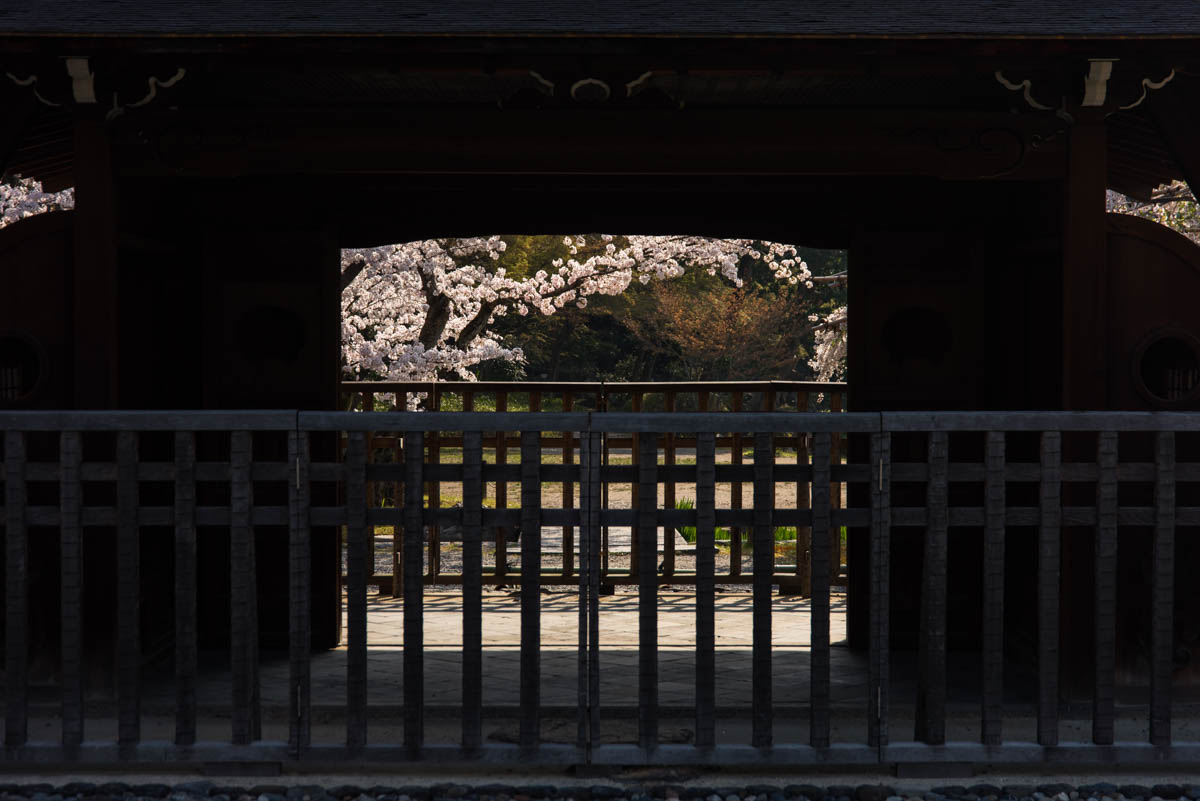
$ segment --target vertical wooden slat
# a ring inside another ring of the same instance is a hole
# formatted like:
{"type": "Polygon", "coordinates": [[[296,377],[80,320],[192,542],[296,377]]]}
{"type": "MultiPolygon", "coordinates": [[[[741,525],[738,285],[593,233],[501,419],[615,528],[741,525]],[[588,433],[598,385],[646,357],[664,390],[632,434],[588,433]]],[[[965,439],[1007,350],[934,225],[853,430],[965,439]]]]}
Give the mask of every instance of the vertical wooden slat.
{"type": "Polygon", "coordinates": [[[5,745],[11,748],[24,745],[28,737],[28,561],[28,534],[27,530],[25,473],[26,465],[25,442],[23,431],[5,431],[6,616],[5,659],[6,716],[5,745]]]}
{"type": "Polygon", "coordinates": [[[483,492],[482,469],[482,433],[477,431],[463,431],[463,521],[463,658],[462,692],[463,704],[462,739],[463,748],[469,751],[477,750],[482,744],[482,509],[483,492]]]}
{"type": "MultiPolygon", "coordinates": [[[[742,541],[743,529],[736,526],[730,526],[730,575],[737,576],[742,575],[742,564],[743,554],[742,541]]],[[[743,462],[743,438],[741,432],[733,432],[731,439],[731,464],[740,466],[743,462]]],[[[739,480],[730,484],[731,491],[730,506],[731,510],[739,510],[743,508],[743,485],[739,480]]],[[[741,412],[743,404],[743,393],[739,390],[734,390],[731,394],[731,406],[733,413],[741,412]]]]}
{"type": "Polygon", "coordinates": [[[1095,690],[1093,701],[1093,743],[1106,745],[1113,743],[1116,642],[1116,625],[1117,487],[1118,439],[1117,432],[1102,432],[1098,434],[1097,459],[1099,470],[1096,506],[1097,517],[1095,563],[1095,690]]]}
{"type": "MultiPolygon", "coordinates": [[[[715,702],[716,694],[715,671],[715,467],[716,433],[698,433],[696,457],[697,470],[695,507],[697,516],[696,531],[696,676],[696,742],[698,749],[715,747],[715,702]]],[[[711,392],[704,390],[697,393],[697,408],[699,412],[707,412],[710,406],[711,392]]]]}
{"type": "Polygon", "coordinates": [[[365,746],[367,733],[367,637],[366,579],[367,575],[365,474],[366,462],[366,445],[364,432],[348,432],[345,458],[347,570],[347,626],[348,642],[347,665],[347,747],[354,748],[365,746]]]}
{"type": "Polygon", "coordinates": [[[697,433],[696,514],[696,658],[696,745],[701,748],[712,748],[715,744],[715,700],[716,696],[715,661],[715,433],[697,433]]]}
{"type": "MultiPolygon", "coordinates": [[[[675,573],[675,530],[671,525],[662,526],[663,546],[662,574],[667,577],[672,577],[675,573]]],[[[665,432],[663,440],[663,464],[672,467],[675,463],[675,435],[670,432],[665,432]]],[[[663,508],[670,510],[675,508],[676,500],[676,489],[674,480],[664,481],[663,490],[664,497],[663,508]]],[[[672,391],[666,391],[664,401],[665,412],[676,412],[676,393],[672,391]]]]}
{"type": "Polygon", "coordinates": [[[818,431],[813,438],[811,507],[812,511],[811,542],[811,604],[810,625],[811,629],[810,676],[810,745],[815,748],[827,748],[830,744],[830,590],[829,531],[832,527],[831,510],[831,433],[818,431]]]}
{"type": "Polygon", "coordinates": [[[140,548],[137,518],[138,494],[137,469],[137,433],[130,431],[120,431],[117,436],[117,501],[118,643],[118,743],[123,746],[136,745],[140,739],[140,684],[141,662],[140,635],[140,548]]]}
{"type": "MultiPolygon", "coordinates": [[[[427,574],[431,583],[435,583],[436,578],[440,573],[440,527],[434,520],[428,527],[428,563],[427,574]]],[[[428,460],[430,464],[440,464],[440,432],[427,432],[426,443],[428,460]]],[[[439,481],[433,481],[428,484],[428,508],[435,510],[440,508],[440,489],[441,485],[439,481]]],[[[436,390],[433,394],[436,405],[440,407],[441,399],[441,392],[436,390]]]]}
{"type": "Polygon", "coordinates": [[[657,446],[657,434],[645,433],[639,437],[639,490],[637,502],[637,533],[642,545],[635,565],[638,577],[639,594],[638,605],[639,635],[638,726],[640,746],[647,751],[656,749],[658,737],[657,581],[656,568],[657,446]]]}
{"type": "Polygon", "coordinates": [[[236,431],[231,434],[231,613],[232,719],[233,743],[239,745],[251,743],[261,730],[261,713],[256,690],[258,637],[256,606],[254,531],[252,524],[251,435],[249,431],[236,431]]]}
{"type": "Polygon", "coordinates": [[[1061,497],[1061,474],[1062,434],[1056,430],[1042,433],[1041,446],[1040,518],[1038,554],[1038,668],[1039,679],[1037,735],[1039,745],[1050,746],[1058,744],[1059,600],[1060,589],[1061,497]]]}
{"type": "Polygon", "coordinates": [[[1173,432],[1160,432],[1156,435],[1155,454],[1155,488],[1154,492],[1155,524],[1153,547],[1150,703],[1150,741],[1153,745],[1164,746],[1171,744],[1171,702],[1174,638],[1175,506],[1175,436],[1173,432]]]}
{"type": "Polygon", "coordinates": [[[755,434],[753,499],[754,519],[753,539],[752,652],[752,727],[751,744],[758,748],[769,748],[772,743],[772,656],[771,636],[772,578],[774,563],[773,495],[774,449],[771,433],[760,433],[755,434]]]}
{"type": "Polygon", "coordinates": [[[309,433],[305,431],[290,431],[288,437],[288,458],[293,474],[289,483],[289,741],[289,750],[298,757],[311,743],[311,534],[310,518],[311,504],[309,433]]]}
{"type": "MultiPolygon", "coordinates": [[[[381,438],[376,436],[376,432],[371,432],[366,439],[366,461],[375,463],[378,453],[383,446],[381,438]]],[[[369,508],[375,508],[380,505],[379,501],[380,497],[379,486],[377,482],[366,482],[364,494],[364,505],[369,508]]],[[[375,525],[368,525],[365,530],[366,546],[366,552],[372,555],[371,565],[367,570],[367,576],[374,574],[373,563],[373,556],[376,551],[375,525]]]]}
{"type": "Polygon", "coordinates": [[[872,503],[870,537],[870,621],[868,707],[868,746],[885,747],[888,742],[890,558],[890,465],[891,433],[871,434],[871,499],[872,503]]]}
{"type": "MultiPolygon", "coordinates": [[[[644,545],[644,536],[639,525],[632,527],[630,542],[630,567],[631,575],[635,573],[640,562],[639,557],[644,545]]],[[[631,462],[634,468],[638,466],[641,455],[640,442],[647,435],[635,433],[630,435],[631,447],[631,462]]],[[[633,393],[631,397],[631,405],[633,413],[639,413],[642,409],[643,397],[642,393],[633,393]]],[[[640,486],[636,482],[631,485],[631,507],[638,510],[640,486]]]]}
{"type": "Polygon", "coordinates": [[[1002,737],[1003,676],[1004,573],[1006,512],[1005,477],[1005,434],[1001,431],[987,432],[985,451],[985,518],[983,584],[984,603],[982,632],[983,654],[982,675],[981,742],[986,745],[1000,745],[1002,737]]]}
{"type": "Polygon", "coordinates": [[[82,456],[81,440],[78,432],[63,432],[60,437],[60,538],[61,560],[61,640],[62,662],[62,744],[66,747],[77,747],[83,742],[84,723],[82,669],[83,564],[81,468],[82,456]]]}
{"type": "Polygon", "coordinates": [[[175,526],[175,615],[176,627],[175,660],[176,684],[176,729],[175,742],[179,745],[193,745],[196,739],[196,687],[198,654],[197,627],[197,595],[196,470],[195,435],[191,432],[180,431],[175,434],[174,452],[175,458],[174,510],[175,526]]]}
{"type": "Polygon", "coordinates": [[[522,750],[531,751],[537,748],[540,740],[540,696],[541,674],[540,656],[541,500],[540,432],[535,430],[521,432],[521,578],[520,597],[521,601],[520,680],[520,725],[519,740],[522,750]]]}
{"type": "MultiPolygon", "coordinates": [[[[404,502],[404,482],[399,480],[392,483],[393,508],[384,517],[391,522],[393,530],[392,545],[392,597],[400,600],[404,591],[404,573],[405,569],[403,528],[404,502]]],[[[395,434],[394,439],[394,458],[397,463],[403,463],[405,459],[403,434],[395,434]]]]}
{"type": "MultiPolygon", "coordinates": [[[[600,561],[599,570],[602,577],[607,577],[610,565],[609,546],[609,526],[602,526],[600,532],[600,561]]],[[[601,463],[604,467],[609,465],[611,444],[608,432],[601,432],[601,463]]],[[[606,482],[600,482],[600,510],[607,510],[610,498],[610,485],[606,482]]],[[[609,398],[606,393],[602,393],[599,397],[598,403],[601,411],[608,411],[609,398]]],[[[634,563],[630,561],[632,571],[634,563]]]]}
{"type": "Polygon", "coordinates": [[[589,451],[581,457],[587,466],[581,491],[587,498],[586,529],[583,534],[585,538],[581,545],[581,553],[587,553],[588,619],[587,623],[588,631],[588,719],[589,725],[588,740],[589,746],[599,740],[600,708],[600,667],[599,656],[600,640],[599,619],[600,555],[601,539],[600,512],[603,505],[600,472],[604,449],[604,437],[600,432],[589,432],[585,435],[589,451]]]}
{"type": "MultiPolygon", "coordinates": [[[[796,572],[801,595],[812,594],[811,577],[811,561],[815,556],[817,549],[813,546],[811,526],[798,525],[796,540],[796,572]],[[801,554],[807,553],[807,559],[801,554]]],[[[803,467],[810,464],[809,439],[807,433],[796,433],[797,464],[803,467]]],[[[799,479],[796,486],[798,510],[802,511],[811,509],[811,480],[807,483],[799,479]]],[[[796,403],[798,413],[806,413],[808,406],[808,393],[798,391],[796,403]]],[[[820,550],[828,559],[829,543],[824,543],[820,550]]]]}
{"type": "MultiPolygon", "coordinates": [[[[570,525],[564,525],[562,537],[563,563],[562,576],[571,577],[575,571],[574,553],[575,545],[574,527],[570,525]]],[[[562,464],[569,466],[574,464],[574,431],[563,431],[562,464]]],[[[574,509],[574,483],[567,479],[562,485],[562,509],[574,509]]],[[[573,393],[564,391],[562,399],[563,413],[571,412],[573,408],[573,393]]]]}
{"type": "Polygon", "coordinates": [[[923,557],[918,682],[915,715],[915,739],[930,744],[945,743],[947,570],[948,528],[948,434],[944,431],[931,431],[928,436],[928,479],[926,497],[927,524],[925,533],[923,557]]]}
{"type": "MultiPolygon", "coordinates": [[[[841,568],[843,556],[840,527],[831,527],[830,558],[831,583],[841,584],[841,568]]],[[[842,433],[833,433],[831,447],[831,464],[840,465],[842,461],[842,433]]],[[[844,484],[840,482],[832,487],[831,500],[831,509],[837,510],[842,508],[844,484]]],[[[830,399],[831,411],[835,414],[842,411],[843,405],[843,394],[839,392],[830,392],[830,399]]]]}
{"type": "Polygon", "coordinates": [[[422,551],[423,547],[423,488],[422,484],[423,464],[423,433],[418,431],[404,433],[404,475],[403,546],[404,550],[403,635],[404,743],[411,752],[417,752],[424,744],[424,688],[422,551]]]}
{"type": "MultiPolygon", "coordinates": [[[[507,572],[507,557],[506,526],[497,526],[495,532],[495,545],[494,572],[497,577],[503,577],[507,572]]],[[[496,431],[495,462],[499,467],[507,465],[508,454],[507,431],[496,431]]],[[[502,511],[507,509],[507,482],[499,477],[495,483],[495,509],[502,511]]],[[[507,411],[507,392],[497,390],[495,400],[495,409],[497,413],[507,411]]]]}
{"type": "MultiPolygon", "coordinates": [[[[590,516],[593,508],[590,485],[594,477],[590,463],[592,448],[590,432],[580,433],[581,478],[580,523],[579,595],[577,613],[577,724],[576,739],[577,747],[585,751],[585,761],[590,748],[589,655],[589,629],[590,611],[595,602],[591,590],[590,578],[591,564],[588,543],[591,530],[590,516]]],[[[564,560],[567,549],[564,543],[564,560]]],[[[563,432],[566,437],[570,432],[563,432]]]]}

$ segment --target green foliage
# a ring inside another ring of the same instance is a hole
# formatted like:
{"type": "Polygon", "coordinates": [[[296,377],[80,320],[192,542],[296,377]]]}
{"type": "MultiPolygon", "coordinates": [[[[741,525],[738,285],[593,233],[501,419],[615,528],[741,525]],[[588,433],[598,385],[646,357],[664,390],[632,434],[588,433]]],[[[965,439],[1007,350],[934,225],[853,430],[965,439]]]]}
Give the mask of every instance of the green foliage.
{"type": "MultiPolygon", "coordinates": [[[[778,542],[792,541],[797,539],[797,529],[793,527],[776,527],[773,533],[773,541],[778,542]]],[[[697,537],[697,530],[695,526],[682,526],[675,529],[688,544],[695,544],[697,537]]],[[[729,542],[732,538],[730,529],[715,526],[714,542],[729,542]]],[[[684,498],[676,501],[675,506],[676,510],[694,510],[694,499],[684,498]]],[[[749,550],[753,549],[753,538],[744,534],[743,547],[749,550]]],[[[844,526],[842,531],[844,540],[844,526]]]]}
{"type": "MultiPolygon", "coordinates": [[[[685,526],[675,528],[688,544],[694,544],[697,539],[697,530],[695,526],[685,526]]],[[[731,538],[730,530],[725,528],[715,527],[715,541],[729,541],[731,538]]],[[[694,501],[691,499],[678,499],[675,504],[676,510],[690,510],[694,509],[694,501]]]]}

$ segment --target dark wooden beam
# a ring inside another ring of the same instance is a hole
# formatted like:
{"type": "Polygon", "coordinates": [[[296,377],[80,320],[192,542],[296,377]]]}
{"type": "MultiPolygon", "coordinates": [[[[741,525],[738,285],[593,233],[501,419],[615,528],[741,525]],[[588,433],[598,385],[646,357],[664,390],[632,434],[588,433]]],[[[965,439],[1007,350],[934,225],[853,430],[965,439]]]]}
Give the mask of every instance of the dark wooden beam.
{"type": "Polygon", "coordinates": [[[117,406],[117,303],[116,222],[111,145],[100,110],[93,107],[80,107],[75,125],[74,141],[76,196],[74,225],[73,336],[75,344],[74,387],[75,407],[81,409],[105,409],[117,406]]]}
{"type": "Polygon", "coordinates": [[[1063,281],[1063,409],[1106,409],[1108,372],[1107,301],[1107,239],[1105,235],[1107,156],[1107,135],[1102,112],[1077,108],[1068,141],[1063,244],[1064,250],[1063,281]]]}
{"type": "Polygon", "coordinates": [[[1053,136],[1063,125],[1053,117],[999,113],[932,112],[904,109],[891,111],[805,112],[792,110],[592,111],[414,110],[388,113],[363,109],[258,112],[241,110],[178,113],[126,121],[118,138],[117,163],[121,174],[226,177],[260,174],[456,174],[859,175],[917,175],[956,180],[999,176],[1020,178],[1059,177],[1062,169],[1061,147],[1053,136]]]}

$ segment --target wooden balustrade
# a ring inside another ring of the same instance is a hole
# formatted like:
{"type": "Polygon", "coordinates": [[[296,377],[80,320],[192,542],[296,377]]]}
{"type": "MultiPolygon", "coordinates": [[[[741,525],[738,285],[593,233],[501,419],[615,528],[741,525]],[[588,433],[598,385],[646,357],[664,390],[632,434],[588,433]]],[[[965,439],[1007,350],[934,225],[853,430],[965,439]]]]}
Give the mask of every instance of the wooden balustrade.
{"type": "Polygon", "coordinates": [[[897,413],[697,412],[365,413],[287,412],[0,412],[5,559],[5,744],[0,763],[315,760],[365,762],[526,759],[569,764],[676,763],[849,766],[950,762],[1107,764],[1111,760],[1191,763],[1200,745],[1172,742],[1175,545],[1179,528],[1200,526],[1200,506],[1188,505],[1200,476],[1196,436],[1200,415],[1192,413],[897,413]],[[426,743],[423,551],[438,542],[424,533],[434,525],[459,527],[463,545],[463,652],[462,737],[455,743],[426,743]],[[663,743],[659,733],[658,585],[680,576],[664,577],[652,542],[660,530],[696,527],[695,743],[663,743]],[[601,570],[602,528],[632,526],[642,541],[626,579],[638,586],[638,733],[634,743],[604,743],[595,728],[609,710],[599,692],[599,588],[617,574],[601,570]],[[751,530],[751,725],[747,743],[715,743],[714,593],[719,582],[713,551],[721,525],[751,530]],[[542,735],[540,595],[553,576],[541,569],[543,536],[566,525],[577,531],[579,607],[578,737],[573,743],[548,742],[542,735]],[[310,527],[345,528],[347,636],[344,745],[312,743],[310,527]],[[866,685],[849,713],[867,721],[864,741],[831,743],[831,718],[849,702],[831,698],[830,545],[841,525],[868,531],[870,627],[866,685]],[[807,742],[780,742],[772,691],[772,591],[797,577],[797,565],[778,566],[771,534],[781,525],[811,532],[812,559],[807,565],[812,618],[807,742]],[[403,742],[374,742],[368,690],[366,619],[370,584],[367,529],[392,525],[403,547],[403,742]],[[116,738],[109,744],[86,735],[80,668],[80,537],[99,527],[116,533],[116,738]],[[173,527],[176,654],[175,743],[144,741],[139,543],[173,527]],[[1063,526],[1089,528],[1096,548],[1086,556],[1094,572],[1091,744],[1058,747],[1063,526]],[[977,609],[982,667],[975,707],[980,743],[947,742],[947,544],[951,528],[956,538],[977,536],[982,546],[982,600],[977,609]],[[61,744],[30,738],[30,532],[56,530],[60,539],[62,661],[61,744]],[[1030,702],[1037,715],[1037,742],[1014,742],[1004,733],[1007,656],[1004,622],[1007,535],[1015,527],[1036,535],[1036,651],[1030,702]],[[1117,701],[1115,552],[1122,527],[1149,532],[1149,585],[1121,589],[1146,596],[1149,686],[1134,712],[1150,722],[1144,743],[1116,742],[1117,721],[1129,711],[1117,701]],[[520,731],[516,745],[482,743],[481,590],[484,582],[499,579],[520,586],[520,731]],[[196,704],[196,528],[224,529],[231,544],[229,710],[215,713],[196,704]],[[264,740],[255,533],[262,526],[288,531],[288,742],[264,740]],[[890,675],[893,528],[924,531],[924,563],[909,585],[920,588],[922,615],[913,742],[889,728],[898,698],[890,675]],[[520,568],[486,564],[486,532],[520,524],[520,568]],[[519,464],[487,461],[484,431],[519,431],[519,464]],[[638,438],[639,460],[605,465],[600,441],[611,434],[638,438]],[[520,509],[484,506],[484,485],[502,480],[519,485],[520,509]],[[738,433],[754,446],[749,464],[720,458],[717,432],[738,433]],[[381,463],[368,454],[368,433],[398,431],[398,459],[381,463]],[[845,464],[833,445],[844,432],[869,441],[869,461],[845,464]],[[638,484],[637,502],[626,509],[602,507],[604,485],[638,484]],[[660,486],[695,485],[694,510],[658,503],[660,486]],[[463,485],[463,507],[447,509],[423,492],[436,483],[463,485]],[[717,500],[722,483],[752,484],[752,510],[717,500]],[[547,506],[543,482],[579,485],[578,503],[547,506]],[[366,501],[370,483],[399,484],[394,506],[374,507],[366,501]],[[556,463],[565,439],[545,447],[546,431],[572,432],[581,457],[556,463]],[[308,440],[342,434],[345,453],[314,458],[308,440]],[[220,718],[229,729],[228,744],[196,740],[220,718]],[[835,504],[845,484],[863,488],[866,505],[835,504]],[[783,441],[805,443],[804,458],[778,458],[783,441]],[[462,452],[451,458],[443,436],[458,431],[462,452]],[[810,489],[785,504],[783,488],[799,484],[810,489]],[[200,484],[224,485],[227,496],[196,492],[200,484]],[[170,484],[174,493],[144,493],[146,484],[170,484]],[[82,493],[86,484],[104,484],[112,493],[82,493]],[[669,440],[678,445],[673,462],[661,450],[669,440]],[[696,452],[679,459],[682,440],[696,452]]]}

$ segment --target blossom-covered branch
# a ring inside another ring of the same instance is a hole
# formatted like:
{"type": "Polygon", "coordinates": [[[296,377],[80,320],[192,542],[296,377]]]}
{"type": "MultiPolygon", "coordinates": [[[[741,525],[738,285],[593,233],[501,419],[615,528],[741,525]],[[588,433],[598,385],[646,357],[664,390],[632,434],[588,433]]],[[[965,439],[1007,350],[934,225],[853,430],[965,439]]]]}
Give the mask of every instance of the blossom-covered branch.
{"type": "Polygon", "coordinates": [[[1154,189],[1148,201],[1135,199],[1110,190],[1107,194],[1107,211],[1143,217],[1175,230],[1187,236],[1200,245],[1200,207],[1188,186],[1184,182],[1177,181],[1154,189]]]}
{"type": "Polygon", "coordinates": [[[74,189],[68,189],[55,193],[43,192],[41,182],[30,179],[17,179],[9,182],[0,181],[0,228],[33,215],[60,209],[72,209],[74,205],[74,189]]]}
{"type": "Polygon", "coordinates": [[[815,283],[843,283],[845,275],[814,277],[793,246],[756,240],[676,236],[565,236],[562,256],[551,261],[552,269],[514,278],[496,264],[507,245],[501,237],[428,240],[378,248],[343,250],[343,356],[345,372],[354,377],[380,376],[396,380],[428,380],[448,374],[471,380],[473,366],[491,359],[523,360],[520,349],[506,347],[489,326],[508,313],[550,315],[570,304],[585,306],[590,295],[619,295],[636,279],[642,283],[681,277],[688,269],[700,269],[740,285],[739,264],[744,257],[763,262],[777,280],[812,288],[815,283]]]}

